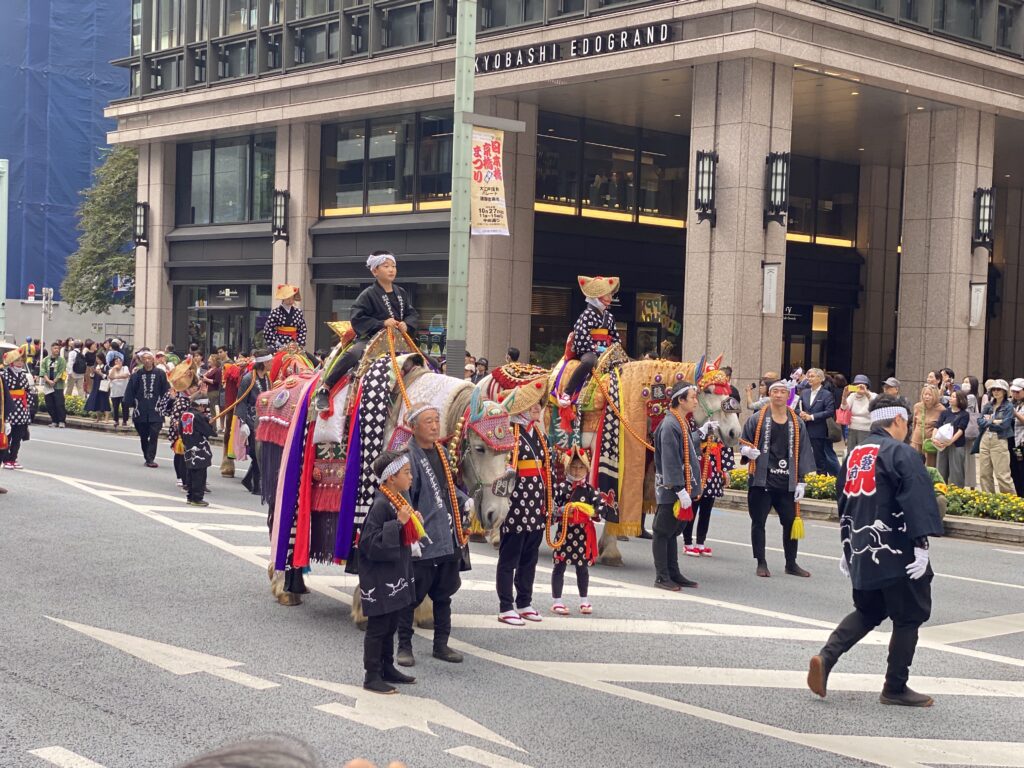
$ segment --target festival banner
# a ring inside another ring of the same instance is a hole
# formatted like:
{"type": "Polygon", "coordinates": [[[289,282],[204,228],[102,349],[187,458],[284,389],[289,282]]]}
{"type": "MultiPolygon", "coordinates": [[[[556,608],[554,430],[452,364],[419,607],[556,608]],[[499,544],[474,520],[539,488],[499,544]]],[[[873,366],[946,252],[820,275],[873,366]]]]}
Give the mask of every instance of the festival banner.
{"type": "Polygon", "coordinates": [[[471,223],[471,235],[509,235],[503,178],[503,153],[504,131],[483,128],[473,126],[472,133],[471,223]]]}

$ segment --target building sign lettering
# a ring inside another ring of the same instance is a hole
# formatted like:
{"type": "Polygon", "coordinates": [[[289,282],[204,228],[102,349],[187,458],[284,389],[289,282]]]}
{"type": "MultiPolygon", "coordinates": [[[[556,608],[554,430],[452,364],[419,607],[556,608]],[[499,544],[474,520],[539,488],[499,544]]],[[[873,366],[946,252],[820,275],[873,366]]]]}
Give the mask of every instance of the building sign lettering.
{"type": "Polygon", "coordinates": [[[579,37],[561,42],[542,44],[478,55],[475,63],[476,73],[481,74],[518,69],[568,59],[577,59],[590,56],[649,47],[671,42],[673,26],[668,23],[657,23],[644,26],[579,37]]]}

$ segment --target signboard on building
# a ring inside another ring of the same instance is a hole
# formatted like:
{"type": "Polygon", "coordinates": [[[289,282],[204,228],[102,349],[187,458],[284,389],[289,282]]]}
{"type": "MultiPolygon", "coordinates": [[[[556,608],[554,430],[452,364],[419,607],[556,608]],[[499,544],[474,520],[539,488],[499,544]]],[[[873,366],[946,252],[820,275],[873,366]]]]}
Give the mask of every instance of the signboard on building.
{"type": "Polygon", "coordinates": [[[663,22],[582,36],[559,42],[539,44],[477,55],[475,63],[476,75],[517,69],[569,59],[577,59],[591,56],[645,48],[670,42],[673,37],[673,24],[663,22]]]}
{"type": "Polygon", "coordinates": [[[509,235],[503,178],[503,157],[504,131],[474,126],[472,130],[471,222],[471,235],[509,235]]]}

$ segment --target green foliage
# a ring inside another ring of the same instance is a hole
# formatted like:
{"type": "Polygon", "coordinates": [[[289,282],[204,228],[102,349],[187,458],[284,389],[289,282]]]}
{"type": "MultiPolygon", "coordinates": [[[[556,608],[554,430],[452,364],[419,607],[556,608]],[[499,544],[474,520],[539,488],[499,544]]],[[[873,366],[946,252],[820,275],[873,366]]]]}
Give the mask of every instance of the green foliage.
{"type": "Polygon", "coordinates": [[[539,345],[535,348],[531,350],[531,363],[546,368],[551,368],[562,359],[565,349],[565,342],[543,345],[539,345]]]}
{"type": "Polygon", "coordinates": [[[120,275],[135,276],[135,255],[132,246],[132,228],[137,189],[138,155],[134,148],[121,145],[110,150],[102,164],[96,169],[92,186],[83,192],[83,200],[78,210],[80,236],[78,240],[78,250],[68,258],[66,275],[61,287],[62,298],[78,311],[104,312],[112,305],[134,305],[134,290],[114,295],[112,287],[114,278],[120,275]]]}
{"type": "MultiPolygon", "coordinates": [[[[85,404],[85,398],[77,395],[65,396],[65,406],[67,415],[72,416],[84,416],[85,412],[84,408],[85,404]]],[[[37,394],[38,412],[42,413],[47,412],[44,396],[37,394]]]]}

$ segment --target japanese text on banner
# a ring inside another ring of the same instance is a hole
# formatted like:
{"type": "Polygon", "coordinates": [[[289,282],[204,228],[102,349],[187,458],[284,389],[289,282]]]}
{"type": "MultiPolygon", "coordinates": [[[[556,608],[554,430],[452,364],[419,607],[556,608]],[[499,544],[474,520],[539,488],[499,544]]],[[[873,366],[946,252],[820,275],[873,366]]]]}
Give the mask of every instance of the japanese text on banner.
{"type": "Polygon", "coordinates": [[[471,235],[509,235],[504,192],[503,153],[504,135],[503,131],[472,127],[471,228],[471,235]]]}

